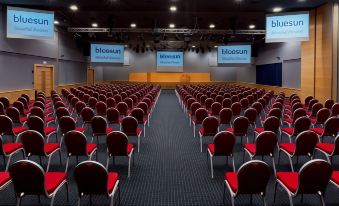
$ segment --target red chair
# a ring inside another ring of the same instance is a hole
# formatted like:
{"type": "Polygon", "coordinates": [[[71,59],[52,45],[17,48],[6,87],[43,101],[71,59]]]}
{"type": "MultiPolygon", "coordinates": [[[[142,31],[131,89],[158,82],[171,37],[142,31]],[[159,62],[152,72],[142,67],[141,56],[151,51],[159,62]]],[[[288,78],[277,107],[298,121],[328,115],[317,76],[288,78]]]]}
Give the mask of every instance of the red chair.
{"type": "MultiPolygon", "coordinates": [[[[32,107],[30,111],[30,116],[36,116],[42,119],[46,125],[47,126],[52,123],[54,122],[55,124],[55,118],[53,117],[45,117],[44,111],[41,108],[37,107],[32,107]]],[[[64,109],[68,112],[68,111],[65,107],[64,109]]],[[[63,108],[59,108],[58,110],[62,109],[63,108]]]]}
{"type": "Polygon", "coordinates": [[[337,117],[339,116],[339,103],[335,103],[332,107],[331,111],[331,115],[337,117]]]}
{"type": "Polygon", "coordinates": [[[27,160],[20,160],[12,165],[9,170],[9,173],[13,183],[17,199],[17,205],[20,205],[22,198],[26,195],[38,195],[38,196],[42,195],[51,200],[50,206],[53,206],[55,197],[57,193],[64,184],[66,186],[67,194],[67,201],[69,201],[68,195],[68,191],[67,174],[63,172],[44,172],[43,168],[39,165],[34,162],[27,160]]]}
{"type": "Polygon", "coordinates": [[[94,117],[93,117],[91,122],[92,130],[93,133],[91,142],[93,142],[94,137],[97,137],[97,144],[99,144],[99,136],[107,136],[111,131],[112,133],[113,129],[108,127],[106,119],[100,116],[96,116],[94,117]]]}
{"type": "Polygon", "coordinates": [[[242,110],[242,106],[241,103],[237,102],[236,102],[234,103],[233,103],[231,107],[233,114],[234,117],[236,117],[240,115],[242,110]]]}
{"type": "Polygon", "coordinates": [[[211,111],[209,111],[209,114],[213,116],[219,116],[220,112],[222,109],[222,105],[218,102],[214,102],[211,106],[211,111]]]}
{"type": "Polygon", "coordinates": [[[14,141],[16,141],[17,136],[21,133],[29,129],[26,127],[13,127],[13,123],[11,119],[8,116],[0,115],[0,134],[1,136],[10,135],[14,137],[14,141]]]}
{"type": "Polygon", "coordinates": [[[290,127],[282,128],[282,133],[286,134],[289,138],[290,142],[292,142],[292,137],[294,137],[298,136],[301,132],[309,130],[311,125],[311,122],[309,118],[304,116],[297,119],[294,124],[294,127],[290,127]]]}
{"type": "Polygon", "coordinates": [[[247,152],[251,160],[257,156],[261,156],[262,157],[267,156],[271,157],[273,166],[274,172],[276,172],[275,165],[274,156],[274,152],[278,142],[277,135],[276,133],[269,131],[265,131],[261,133],[257,137],[254,144],[245,144],[244,146],[243,161],[244,163],[245,155],[245,151],[247,152]]]}
{"type": "Polygon", "coordinates": [[[192,120],[193,125],[193,129],[194,137],[196,136],[196,126],[202,124],[203,120],[207,117],[208,117],[208,111],[204,108],[201,108],[197,109],[195,113],[195,117],[192,120]]]}
{"type": "Polygon", "coordinates": [[[6,97],[0,97],[0,101],[3,105],[5,110],[9,107],[10,107],[10,102],[8,98],[6,97]]]}
{"type": "Polygon", "coordinates": [[[128,116],[129,112],[128,105],[124,102],[119,102],[116,107],[116,108],[119,112],[121,116],[128,116]]]}
{"type": "Polygon", "coordinates": [[[232,120],[233,114],[231,109],[229,108],[224,108],[220,111],[219,116],[219,124],[222,125],[230,125],[231,128],[232,126],[232,120]]]}
{"type": "Polygon", "coordinates": [[[307,112],[307,115],[310,117],[316,117],[317,114],[320,109],[324,108],[322,104],[320,103],[315,103],[312,107],[311,112],[307,112]]]}
{"type": "Polygon", "coordinates": [[[45,143],[44,137],[38,132],[33,130],[28,130],[19,135],[18,139],[20,139],[23,145],[24,150],[26,155],[27,160],[28,159],[33,156],[39,156],[40,160],[40,164],[42,164],[42,160],[41,157],[45,157],[49,159],[47,164],[46,171],[49,171],[49,169],[51,161],[52,156],[57,152],[59,152],[60,164],[62,164],[60,145],[57,143],[45,143]]]}
{"type": "Polygon", "coordinates": [[[55,135],[57,140],[57,129],[53,127],[45,127],[45,123],[44,122],[40,117],[34,116],[30,116],[27,122],[27,125],[30,130],[33,130],[39,132],[46,140],[46,142],[49,142],[49,138],[53,135],[55,135]]]}
{"type": "Polygon", "coordinates": [[[134,108],[134,104],[133,99],[132,99],[128,97],[124,99],[124,102],[128,105],[128,109],[131,110],[134,108]]]}
{"type": "Polygon", "coordinates": [[[68,116],[65,116],[60,118],[59,123],[60,130],[62,135],[65,135],[67,132],[75,130],[76,131],[83,133],[85,132],[85,128],[80,127],[76,127],[76,123],[72,117],[68,116]]]}
{"type": "MultiPolygon", "coordinates": [[[[9,168],[10,161],[13,155],[20,151],[22,151],[23,153],[23,155],[25,155],[23,150],[23,145],[20,143],[4,143],[2,138],[0,135],[0,156],[3,156],[4,162],[4,163],[6,166],[5,172],[6,171],[8,171],[8,166],[9,168]],[[6,162],[6,158],[8,158],[7,165],[6,162]]],[[[0,186],[1,188],[1,184],[0,182],[0,186]]]]}
{"type": "Polygon", "coordinates": [[[273,132],[278,135],[280,132],[280,121],[277,117],[273,116],[269,116],[265,121],[262,128],[255,128],[254,132],[258,135],[265,131],[269,131],[273,132]]]}
{"type": "Polygon", "coordinates": [[[26,110],[24,105],[23,103],[19,101],[15,101],[12,106],[18,109],[21,116],[27,116],[30,112],[31,111],[27,109],[26,110]]]}
{"type": "Polygon", "coordinates": [[[5,110],[4,106],[0,101],[0,115],[5,115],[5,110]]]}
{"type": "Polygon", "coordinates": [[[108,158],[107,156],[106,169],[108,169],[109,163],[110,158],[113,157],[113,164],[115,164],[115,157],[118,156],[127,156],[128,158],[128,179],[130,176],[130,170],[131,160],[133,156],[133,161],[134,163],[134,158],[133,154],[134,152],[134,148],[133,144],[129,144],[128,141],[128,137],[123,133],[119,131],[116,131],[109,134],[106,139],[108,158]]]}
{"type": "Polygon", "coordinates": [[[225,98],[222,102],[223,108],[231,108],[232,102],[233,101],[229,98],[225,98]]]}
{"type": "Polygon", "coordinates": [[[277,172],[276,174],[277,182],[276,180],[274,199],[274,203],[276,198],[276,191],[278,184],[287,192],[289,199],[290,205],[293,206],[293,198],[300,194],[302,195],[307,194],[316,194],[320,196],[322,206],[325,206],[323,195],[324,195],[332,174],[332,169],[330,165],[326,161],[315,159],[317,160],[312,160],[304,164],[301,168],[299,172],[277,172]]]}
{"type": "Polygon", "coordinates": [[[113,97],[111,97],[107,99],[107,107],[110,108],[115,108],[115,101],[113,97]]]}
{"type": "Polygon", "coordinates": [[[95,108],[97,112],[97,115],[102,116],[106,116],[107,106],[105,102],[100,101],[96,103],[95,108]]]}
{"type": "Polygon", "coordinates": [[[26,116],[24,117],[21,116],[19,110],[17,108],[13,107],[12,108],[11,106],[7,108],[5,113],[6,113],[7,116],[11,119],[13,123],[21,125],[24,125],[27,121],[28,118],[26,116]]]}
{"type": "Polygon", "coordinates": [[[91,200],[92,195],[104,195],[110,198],[110,206],[114,206],[114,197],[117,191],[120,205],[119,175],[115,172],[110,172],[110,173],[106,170],[104,166],[97,162],[91,161],[85,161],[76,166],[74,173],[74,178],[77,185],[79,199],[78,200],[78,205],[81,205],[81,200],[84,195],[89,195],[91,200]]]}
{"type": "MultiPolygon", "coordinates": [[[[297,161],[299,156],[307,156],[311,159],[312,159],[314,152],[315,147],[318,142],[318,138],[316,134],[312,131],[305,131],[298,134],[297,138],[296,139],[295,143],[283,143],[279,144],[278,165],[279,167],[280,157],[280,151],[284,152],[288,157],[290,162],[291,170],[294,171],[293,164],[293,160],[292,162],[293,157],[297,157],[297,161]]],[[[298,165],[298,160],[297,162],[298,165]]]]}
{"type": "Polygon", "coordinates": [[[138,123],[139,124],[143,125],[143,132],[145,138],[145,129],[147,122],[147,118],[144,118],[144,113],[142,109],[138,108],[133,108],[135,109],[132,109],[130,116],[131,116],[137,119],[138,123]]]}
{"type": "Polygon", "coordinates": [[[147,118],[148,126],[150,125],[150,113],[151,113],[149,109],[148,110],[148,106],[145,102],[142,102],[138,103],[136,107],[139,108],[141,108],[143,111],[146,118],[147,118]]]}
{"type": "Polygon", "coordinates": [[[251,107],[255,109],[256,109],[258,115],[261,119],[261,114],[263,110],[263,108],[262,104],[258,102],[254,102],[251,107]]]}
{"type": "Polygon", "coordinates": [[[214,102],[215,101],[211,98],[207,98],[205,101],[204,105],[207,110],[211,110],[211,107],[214,102]]]}
{"type": "Polygon", "coordinates": [[[332,117],[328,119],[327,119],[324,125],[324,128],[312,128],[311,130],[315,132],[319,137],[319,141],[323,141],[323,138],[326,137],[336,137],[339,130],[339,118],[337,117],[332,117]]]}
{"type": "Polygon", "coordinates": [[[248,99],[244,98],[240,100],[240,102],[242,106],[242,110],[246,110],[249,106],[249,102],[248,99]]]}
{"type": "Polygon", "coordinates": [[[138,145],[138,153],[140,150],[140,136],[142,132],[142,128],[139,128],[138,125],[138,121],[134,117],[128,116],[124,118],[123,118],[121,126],[122,128],[122,132],[123,132],[128,136],[135,136],[137,137],[138,145]]]}
{"type": "Polygon", "coordinates": [[[306,111],[302,108],[300,108],[296,109],[293,113],[292,118],[285,118],[283,119],[283,123],[285,123],[290,127],[295,124],[295,121],[301,117],[307,116],[307,115],[306,111]]]}
{"type": "Polygon", "coordinates": [[[339,137],[338,135],[335,139],[333,144],[331,143],[317,143],[315,149],[316,149],[321,152],[326,156],[328,162],[331,164],[333,156],[339,155],[339,137]]]}
{"type": "Polygon", "coordinates": [[[241,145],[242,143],[242,137],[246,137],[247,139],[247,144],[248,142],[248,138],[247,134],[249,125],[250,123],[246,117],[240,116],[235,119],[233,123],[233,128],[230,128],[226,129],[226,131],[231,132],[236,136],[241,137],[241,145]]]}
{"type": "Polygon", "coordinates": [[[82,127],[86,128],[85,127],[85,125],[91,124],[92,119],[95,115],[94,111],[90,108],[88,107],[86,107],[82,109],[81,114],[82,120],[83,122],[82,127]]]}
{"type": "Polygon", "coordinates": [[[270,169],[268,165],[264,162],[256,160],[252,160],[244,164],[239,168],[238,172],[225,172],[225,183],[223,197],[224,201],[225,197],[226,186],[230,192],[231,198],[231,205],[234,206],[236,197],[242,194],[251,194],[251,204],[252,202],[252,195],[257,194],[261,196],[264,205],[266,205],[265,194],[266,194],[266,190],[270,176],[270,169]]]}
{"type": "Polygon", "coordinates": [[[92,97],[90,97],[88,101],[88,105],[90,108],[94,110],[97,102],[98,102],[96,98],[92,97]]]}
{"type": "MultiPolygon", "coordinates": [[[[77,160],[77,164],[78,162],[78,156],[84,156],[88,158],[88,160],[91,160],[94,154],[97,153],[97,145],[95,144],[88,144],[87,141],[86,136],[82,133],[78,131],[73,130],[68,132],[64,135],[64,139],[66,147],[67,152],[66,171],[67,173],[68,169],[69,161],[72,156],[76,156],[77,160]]],[[[98,155],[95,156],[98,157],[98,155]]]]}
{"type": "Polygon", "coordinates": [[[206,136],[214,136],[218,133],[219,127],[219,122],[217,118],[212,116],[205,118],[202,123],[202,127],[199,129],[200,145],[201,153],[202,151],[202,138],[206,136]]]}
{"type": "Polygon", "coordinates": [[[310,118],[311,122],[314,128],[317,125],[323,126],[327,119],[331,116],[331,112],[330,110],[326,108],[323,108],[319,110],[315,118],[310,118]]]}
{"type": "Polygon", "coordinates": [[[202,108],[202,105],[198,102],[194,102],[193,104],[192,102],[191,109],[188,113],[189,117],[189,121],[190,125],[192,124],[192,120],[195,116],[196,111],[200,108],[202,108]]]}
{"type": "Polygon", "coordinates": [[[332,109],[332,107],[334,104],[335,102],[333,101],[335,100],[329,99],[325,101],[324,106],[326,108],[330,110],[332,109]]]}
{"type": "MultiPolygon", "coordinates": [[[[233,154],[234,146],[236,138],[233,133],[227,132],[223,131],[225,132],[220,132],[217,134],[215,136],[212,144],[208,144],[208,153],[210,157],[211,171],[212,180],[214,178],[213,165],[213,157],[216,156],[223,156],[230,157],[232,160],[232,167],[234,172],[235,170],[235,166],[233,154]]],[[[227,161],[228,163],[228,158],[227,161]]]]}
{"type": "Polygon", "coordinates": [[[250,125],[254,131],[254,127],[255,129],[256,127],[257,111],[253,108],[249,108],[245,110],[244,115],[249,121],[250,123],[250,125]]]}

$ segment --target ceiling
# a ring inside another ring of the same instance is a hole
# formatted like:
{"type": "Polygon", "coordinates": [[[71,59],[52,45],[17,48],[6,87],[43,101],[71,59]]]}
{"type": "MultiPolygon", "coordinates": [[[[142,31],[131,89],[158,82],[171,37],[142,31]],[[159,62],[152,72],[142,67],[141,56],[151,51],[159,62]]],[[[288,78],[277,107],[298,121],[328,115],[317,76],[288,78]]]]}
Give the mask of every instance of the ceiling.
{"type": "MultiPolygon", "coordinates": [[[[284,12],[309,10],[327,2],[326,0],[209,0],[108,0],[8,0],[0,0],[0,3],[7,5],[48,10],[52,10],[56,12],[55,18],[60,22],[59,28],[78,27],[90,27],[93,22],[98,23],[99,27],[114,28],[129,28],[132,22],[137,24],[137,28],[168,28],[169,23],[174,23],[177,28],[202,29],[209,29],[209,24],[215,24],[215,29],[228,30],[247,30],[250,24],[256,25],[256,29],[261,30],[265,30],[265,15],[272,12],[273,7],[282,7],[284,12]],[[74,12],[69,9],[70,4],[76,4],[80,10],[74,12]],[[169,7],[173,5],[177,7],[177,12],[170,12],[169,7]]],[[[154,38],[154,34],[150,35],[134,33],[132,34],[116,34],[82,33],[76,36],[82,39],[100,41],[123,41],[123,42],[140,39],[154,38]]],[[[234,41],[248,41],[258,39],[262,39],[263,35],[233,35],[226,38],[233,38],[234,41]]],[[[221,41],[225,40],[225,36],[221,35],[217,35],[205,37],[201,35],[196,35],[191,38],[196,41],[202,40],[209,41],[221,41]]],[[[182,35],[167,35],[165,40],[169,39],[176,40],[180,39],[182,35]]]]}

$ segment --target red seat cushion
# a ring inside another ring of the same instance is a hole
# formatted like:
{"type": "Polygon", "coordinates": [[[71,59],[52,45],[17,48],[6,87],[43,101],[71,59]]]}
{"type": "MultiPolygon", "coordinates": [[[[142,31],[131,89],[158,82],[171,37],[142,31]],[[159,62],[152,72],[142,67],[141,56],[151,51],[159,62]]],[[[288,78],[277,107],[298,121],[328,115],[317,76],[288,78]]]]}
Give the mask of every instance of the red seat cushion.
{"type": "Polygon", "coordinates": [[[194,117],[192,120],[193,123],[196,123],[197,121],[196,117],[195,119],[194,117]]]}
{"type": "Polygon", "coordinates": [[[284,118],[283,121],[289,123],[290,125],[293,121],[293,119],[291,118],[284,118]]]}
{"type": "Polygon", "coordinates": [[[234,128],[230,128],[226,129],[226,131],[233,133],[234,132],[234,128]]]}
{"type": "Polygon", "coordinates": [[[255,132],[259,133],[259,134],[263,132],[264,130],[264,128],[255,128],[255,132]]]}
{"type": "Polygon", "coordinates": [[[314,124],[316,123],[316,118],[310,118],[311,123],[314,124]]]}
{"type": "Polygon", "coordinates": [[[293,135],[294,132],[294,128],[284,128],[281,130],[285,133],[290,134],[288,135],[293,135]]]}
{"type": "Polygon", "coordinates": [[[292,143],[282,143],[284,144],[279,144],[279,147],[288,153],[288,154],[293,155],[295,150],[295,145],[292,143]]]}
{"type": "Polygon", "coordinates": [[[20,116],[19,121],[23,123],[27,121],[28,119],[28,117],[21,117],[20,116]]]}
{"type": "Polygon", "coordinates": [[[108,173],[108,189],[109,193],[112,193],[115,186],[117,182],[119,176],[118,173],[113,172],[109,172],[111,173],[108,173]]]}
{"type": "Polygon", "coordinates": [[[10,155],[11,154],[19,149],[23,148],[23,145],[20,143],[6,143],[8,144],[3,144],[3,150],[6,155],[10,155]]]}
{"type": "Polygon", "coordinates": [[[254,155],[256,150],[256,145],[254,144],[245,144],[244,146],[245,150],[246,148],[248,152],[249,151],[251,155],[254,155]]]}
{"type": "Polygon", "coordinates": [[[307,116],[308,116],[312,115],[312,112],[306,112],[307,116]]]}
{"type": "Polygon", "coordinates": [[[238,184],[237,173],[235,172],[226,172],[225,175],[225,179],[228,183],[234,193],[236,192],[238,188],[238,184]]]}
{"type": "Polygon", "coordinates": [[[45,185],[47,193],[50,194],[54,193],[57,188],[59,187],[62,182],[66,180],[66,173],[60,172],[49,172],[45,173],[45,185]]]}
{"type": "Polygon", "coordinates": [[[75,128],[76,131],[83,133],[85,130],[85,128],[79,127],[75,128]]]}
{"type": "Polygon", "coordinates": [[[142,133],[142,128],[137,128],[137,132],[138,136],[142,133]]]}
{"type": "Polygon", "coordinates": [[[318,134],[318,135],[322,135],[324,130],[323,128],[312,128],[309,130],[311,130],[318,134]]]}
{"type": "Polygon", "coordinates": [[[134,146],[132,145],[134,144],[128,144],[127,147],[127,154],[130,154],[131,153],[134,146]]]}
{"type": "Polygon", "coordinates": [[[24,110],[24,113],[25,115],[30,113],[30,110],[24,110]]]}
{"type": "Polygon", "coordinates": [[[287,115],[291,115],[293,113],[291,111],[287,111],[283,114],[287,115]]]}
{"type": "Polygon", "coordinates": [[[143,118],[143,122],[144,124],[147,123],[148,119],[147,121],[147,118],[143,118]]]}
{"type": "Polygon", "coordinates": [[[214,144],[208,144],[208,150],[211,152],[212,156],[215,152],[215,149],[214,144]]]}
{"type": "Polygon", "coordinates": [[[60,146],[58,143],[48,143],[44,145],[44,149],[46,154],[49,155],[61,147],[60,146]]]}
{"type": "Polygon", "coordinates": [[[16,128],[12,128],[14,129],[12,130],[15,135],[17,135],[29,129],[25,127],[14,127],[16,128]]]}
{"type": "Polygon", "coordinates": [[[46,110],[44,114],[47,115],[54,113],[53,112],[53,110],[46,110]]]}
{"type": "Polygon", "coordinates": [[[339,171],[333,171],[332,174],[331,179],[335,184],[339,185],[339,171]]]}
{"type": "Polygon", "coordinates": [[[56,128],[54,128],[46,127],[45,129],[44,127],[45,134],[48,135],[54,132],[56,132],[56,128]]]}
{"type": "Polygon", "coordinates": [[[114,130],[111,128],[106,128],[106,134],[108,134],[112,132],[114,130]]]}
{"type": "Polygon", "coordinates": [[[46,123],[48,123],[55,120],[55,118],[53,117],[46,117],[45,120],[46,123]]]}
{"type": "Polygon", "coordinates": [[[87,144],[86,147],[87,154],[90,155],[97,147],[97,145],[95,144],[87,144]]]}
{"type": "Polygon", "coordinates": [[[332,153],[334,149],[334,144],[326,143],[318,143],[316,144],[316,148],[317,148],[327,153],[328,154],[332,154],[332,153]]]}
{"type": "Polygon", "coordinates": [[[277,179],[281,181],[292,193],[295,193],[297,191],[298,185],[298,173],[296,172],[277,172],[276,177],[277,175],[277,179]]]}
{"type": "Polygon", "coordinates": [[[6,185],[5,184],[9,182],[11,179],[9,173],[10,172],[0,172],[0,186],[6,185]]]}

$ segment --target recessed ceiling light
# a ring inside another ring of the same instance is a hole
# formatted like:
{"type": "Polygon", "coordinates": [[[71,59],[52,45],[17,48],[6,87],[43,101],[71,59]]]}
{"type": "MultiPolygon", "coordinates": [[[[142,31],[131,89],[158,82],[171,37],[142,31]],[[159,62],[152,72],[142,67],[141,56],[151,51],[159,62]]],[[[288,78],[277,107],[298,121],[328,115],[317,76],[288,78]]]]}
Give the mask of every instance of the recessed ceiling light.
{"type": "Polygon", "coordinates": [[[282,8],[280,7],[274,7],[273,10],[273,12],[281,12],[282,10],[282,8]]]}
{"type": "Polygon", "coordinates": [[[171,23],[170,25],[169,23],[169,28],[175,28],[175,24],[171,23]]]}
{"type": "Polygon", "coordinates": [[[130,27],[135,28],[136,26],[136,24],[135,23],[131,23],[130,27]]]}
{"type": "Polygon", "coordinates": [[[306,0],[298,0],[298,2],[306,2],[306,0]]]}
{"type": "Polygon", "coordinates": [[[250,24],[252,25],[249,25],[249,29],[254,29],[256,26],[254,24],[250,24]]]}
{"type": "Polygon", "coordinates": [[[171,6],[170,9],[171,12],[173,12],[177,11],[177,7],[175,6],[171,6]]]}
{"type": "Polygon", "coordinates": [[[71,5],[70,8],[72,11],[77,11],[78,9],[79,8],[75,5],[71,5]]]}
{"type": "Polygon", "coordinates": [[[92,23],[92,27],[98,27],[98,24],[96,23],[92,23]]]}
{"type": "Polygon", "coordinates": [[[192,44],[192,48],[195,48],[197,46],[193,45],[192,44]]]}
{"type": "Polygon", "coordinates": [[[215,45],[214,48],[218,48],[218,45],[215,45]]]}
{"type": "Polygon", "coordinates": [[[236,0],[234,1],[238,3],[244,1],[242,0],[236,0]]]}
{"type": "Polygon", "coordinates": [[[209,28],[214,29],[215,27],[215,25],[214,24],[210,24],[209,27],[209,28]]]}
{"type": "Polygon", "coordinates": [[[59,21],[55,20],[54,23],[55,25],[59,25],[59,21]]]}
{"type": "Polygon", "coordinates": [[[124,45],[125,48],[128,48],[128,45],[124,45]]]}

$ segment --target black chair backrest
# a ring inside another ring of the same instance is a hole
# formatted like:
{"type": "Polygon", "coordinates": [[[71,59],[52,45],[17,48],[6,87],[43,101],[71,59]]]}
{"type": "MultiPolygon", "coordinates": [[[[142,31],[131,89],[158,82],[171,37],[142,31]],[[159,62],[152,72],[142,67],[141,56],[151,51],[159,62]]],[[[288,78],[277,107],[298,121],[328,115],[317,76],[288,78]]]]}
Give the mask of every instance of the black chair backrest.
{"type": "Polygon", "coordinates": [[[67,151],[67,154],[70,156],[86,156],[87,154],[86,147],[87,143],[86,136],[82,133],[78,131],[73,131],[75,130],[67,132],[64,136],[64,139],[67,151]]]}
{"type": "Polygon", "coordinates": [[[44,171],[42,167],[36,163],[32,161],[28,160],[20,160],[11,165],[9,169],[10,176],[12,180],[14,187],[16,195],[19,197],[23,194],[28,195],[45,195],[46,193],[45,186],[45,182],[44,171]]]}
{"type": "Polygon", "coordinates": [[[79,196],[86,195],[90,195],[108,194],[108,173],[104,166],[97,162],[91,161],[85,161],[76,166],[76,167],[74,171],[74,178],[77,185],[79,196]]]}
{"type": "Polygon", "coordinates": [[[118,131],[114,131],[107,135],[106,142],[107,144],[107,148],[109,156],[127,156],[128,137],[122,132],[118,131]]]}

